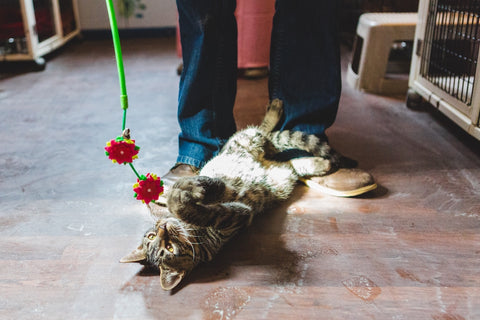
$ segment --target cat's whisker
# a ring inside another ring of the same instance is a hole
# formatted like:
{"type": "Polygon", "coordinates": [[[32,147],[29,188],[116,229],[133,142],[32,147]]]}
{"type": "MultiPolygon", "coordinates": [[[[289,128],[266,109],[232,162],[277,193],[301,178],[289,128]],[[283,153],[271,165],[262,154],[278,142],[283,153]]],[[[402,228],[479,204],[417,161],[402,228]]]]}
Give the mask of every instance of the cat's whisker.
{"type": "Polygon", "coordinates": [[[195,262],[195,248],[191,241],[187,239],[186,242],[189,243],[192,249],[192,261],[195,262]]]}

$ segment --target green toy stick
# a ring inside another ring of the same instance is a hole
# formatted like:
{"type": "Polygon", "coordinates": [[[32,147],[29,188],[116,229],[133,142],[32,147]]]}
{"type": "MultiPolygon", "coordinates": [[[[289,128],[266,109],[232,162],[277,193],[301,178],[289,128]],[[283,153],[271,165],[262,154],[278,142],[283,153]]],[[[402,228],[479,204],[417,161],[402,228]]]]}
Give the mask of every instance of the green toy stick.
{"type": "Polygon", "coordinates": [[[107,7],[109,18],[112,35],[117,65],[121,93],[120,97],[121,105],[124,111],[123,118],[122,131],[125,130],[126,124],[126,113],[128,106],[128,99],[126,87],[125,76],[120,40],[113,2],[113,0],[106,0],[107,7]]]}
{"type": "Polygon", "coordinates": [[[113,2],[112,0],[106,0],[116,59],[121,92],[120,101],[121,99],[121,106],[124,111],[123,113],[122,136],[110,140],[105,148],[106,154],[114,163],[123,164],[128,163],[131,168],[137,177],[137,182],[132,186],[135,193],[134,197],[139,200],[147,204],[158,199],[163,192],[163,181],[154,174],[149,173],[145,176],[139,175],[132,163],[137,156],[139,149],[135,144],[135,140],[130,139],[129,131],[126,127],[126,113],[128,106],[128,101],[122,55],[118,30],[113,2]]]}

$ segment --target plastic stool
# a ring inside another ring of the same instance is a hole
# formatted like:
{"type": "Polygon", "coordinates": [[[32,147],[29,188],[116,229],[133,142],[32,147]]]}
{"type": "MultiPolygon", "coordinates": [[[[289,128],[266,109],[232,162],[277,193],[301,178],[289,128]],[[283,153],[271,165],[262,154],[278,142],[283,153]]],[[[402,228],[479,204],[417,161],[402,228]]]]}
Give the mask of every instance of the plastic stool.
{"type": "Polygon", "coordinates": [[[413,41],[417,22],[417,13],[367,13],[360,16],[357,28],[357,36],[352,61],[349,65],[347,75],[347,82],[356,89],[362,90],[374,93],[388,94],[405,93],[408,88],[408,79],[385,78],[390,51],[394,42],[401,41],[413,41]]]}

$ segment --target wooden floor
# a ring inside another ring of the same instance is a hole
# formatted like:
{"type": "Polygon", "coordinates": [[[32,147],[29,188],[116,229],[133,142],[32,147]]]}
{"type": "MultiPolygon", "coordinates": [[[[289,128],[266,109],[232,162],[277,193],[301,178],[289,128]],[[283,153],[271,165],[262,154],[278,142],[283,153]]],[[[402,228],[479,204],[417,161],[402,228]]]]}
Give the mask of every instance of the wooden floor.
{"type": "MultiPolygon", "coordinates": [[[[0,75],[0,146],[0,319],[422,319],[446,320],[480,319],[480,145],[432,108],[420,112],[407,109],[402,98],[382,97],[353,91],[346,83],[337,120],[328,133],[332,145],[345,154],[358,160],[361,167],[374,175],[381,187],[364,197],[347,199],[325,196],[300,185],[289,203],[256,219],[251,227],[226,247],[212,263],[199,267],[178,291],[170,293],[161,289],[157,274],[138,265],[118,264],[118,260],[137,245],[142,234],[152,221],[145,207],[133,198],[132,185],[136,178],[128,167],[111,164],[104,154],[104,143],[120,134],[122,111],[120,107],[117,74],[111,42],[107,40],[72,44],[49,59],[45,72],[0,75]]],[[[142,174],[166,172],[176,159],[178,126],[176,120],[178,76],[174,72],[180,60],[175,56],[174,40],[123,40],[125,64],[130,101],[127,124],[141,149],[135,168],[142,174]]],[[[267,100],[265,79],[252,81],[240,80],[235,112],[239,126],[260,121],[267,100]]],[[[344,69],[350,53],[343,52],[344,69]]]]}

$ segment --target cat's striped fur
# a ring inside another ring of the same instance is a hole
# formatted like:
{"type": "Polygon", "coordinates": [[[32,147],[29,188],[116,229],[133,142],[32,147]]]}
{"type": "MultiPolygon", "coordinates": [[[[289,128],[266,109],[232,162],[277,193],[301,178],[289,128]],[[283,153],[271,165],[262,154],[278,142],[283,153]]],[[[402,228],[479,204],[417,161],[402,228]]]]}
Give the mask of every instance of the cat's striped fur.
{"type": "Polygon", "coordinates": [[[255,215],[288,198],[292,192],[299,177],[323,175],[339,162],[340,156],[330,149],[327,143],[322,142],[315,136],[299,132],[281,131],[272,132],[282,115],[282,102],[275,99],[268,107],[265,118],[259,127],[250,127],[235,134],[230,138],[220,153],[203,167],[197,177],[180,179],[167,194],[167,206],[169,211],[159,219],[154,227],[145,233],[141,246],[131,254],[124,258],[122,262],[145,261],[161,269],[161,286],[167,290],[174,288],[198,263],[211,260],[224,244],[234,236],[242,228],[249,225],[255,215]]]}

